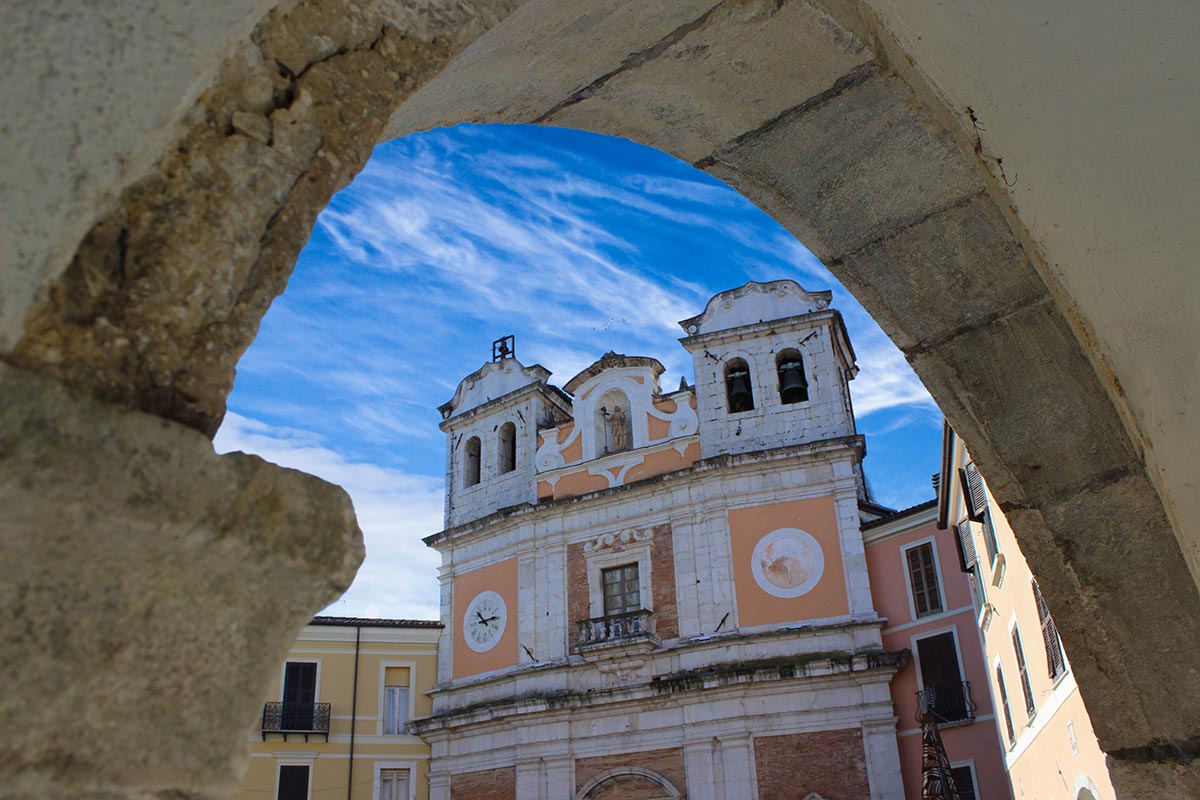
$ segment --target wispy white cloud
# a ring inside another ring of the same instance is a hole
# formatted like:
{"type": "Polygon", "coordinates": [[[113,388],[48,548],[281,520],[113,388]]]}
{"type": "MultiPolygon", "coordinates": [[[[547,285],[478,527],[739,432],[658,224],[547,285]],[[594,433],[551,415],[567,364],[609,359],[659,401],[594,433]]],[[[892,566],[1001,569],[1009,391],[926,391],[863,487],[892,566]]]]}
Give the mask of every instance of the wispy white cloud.
{"type": "Polygon", "coordinates": [[[278,465],[301,470],[343,487],[352,498],[367,549],[367,557],[351,589],[327,609],[326,613],[354,616],[377,616],[436,620],[440,612],[436,573],[440,557],[422,543],[421,538],[442,529],[442,480],[365,463],[354,463],[324,444],[320,436],[302,429],[270,425],[230,412],[213,442],[218,452],[240,451],[255,454],[278,465]]]}

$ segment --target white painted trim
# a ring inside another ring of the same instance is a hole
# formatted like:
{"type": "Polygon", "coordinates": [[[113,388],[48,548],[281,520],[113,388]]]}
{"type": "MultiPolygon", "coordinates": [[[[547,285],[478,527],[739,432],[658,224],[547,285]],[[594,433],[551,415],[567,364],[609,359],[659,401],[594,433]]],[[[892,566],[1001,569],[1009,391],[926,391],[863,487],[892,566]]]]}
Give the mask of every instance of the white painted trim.
{"type": "Polygon", "coordinates": [[[873,545],[914,531],[932,524],[936,521],[937,509],[936,505],[925,510],[902,515],[897,519],[881,523],[863,531],[864,544],[873,545]]]}
{"type": "Polygon", "coordinates": [[[910,617],[913,621],[922,620],[935,616],[935,614],[928,614],[923,617],[919,617],[915,606],[914,588],[912,584],[907,555],[909,551],[926,544],[930,545],[932,553],[939,597],[943,610],[937,614],[945,613],[946,599],[937,545],[936,536],[930,536],[908,543],[900,548],[900,560],[903,573],[904,585],[908,588],[907,597],[910,610],[910,617]]]}
{"type": "Polygon", "coordinates": [[[1042,706],[1036,710],[1035,716],[1025,728],[1018,734],[1016,743],[1006,755],[1006,764],[1010,769],[1030,747],[1039,735],[1045,730],[1049,723],[1057,714],[1065,703],[1077,688],[1072,676],[1068,674],[1067,678],[1058,684],[1042,706]]]}
{"type": "Polygon", "coordinates": [[[886,628],[881,632],[885,635],[897,633],[917,627],[937,623],[965,613],[970,615],[974,620],[974,606],[964,606],[958,608],[920,618],[910,622],[891,627],[886,628]]]}
{"type": "Polygon", "coordinates": [[[373,781],[372,800],[379,800],[381,788],[381,771],[385,769],[404,769],[409,771],[408,790],[408,800],[416,800],[417,766],[417,761],[376,761],[373,767],[373,781]]]}

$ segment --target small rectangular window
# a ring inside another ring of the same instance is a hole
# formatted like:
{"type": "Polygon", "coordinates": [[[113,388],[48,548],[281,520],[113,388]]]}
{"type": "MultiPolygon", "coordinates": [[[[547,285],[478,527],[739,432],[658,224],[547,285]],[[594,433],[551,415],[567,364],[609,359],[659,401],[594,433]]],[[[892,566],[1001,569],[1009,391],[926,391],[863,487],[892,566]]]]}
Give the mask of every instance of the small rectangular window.
{"type": "Polygon", "coordinates": [[[956,767],[952,767],[951,772],[959,800],[976,800],[975,784],[972,766],[970,764],[956,767]]]}
{"type": "Polygon", "coordinates": [[[1034,699],[1021,639],[1018,628],[1014,627],[1012,631],[1012,641],[1022,687],[1027,714],[1031,719],[1034,714],[1035,710],[1034,699]]]}
{"type": "Polygon", "coordinates": [[[380,769],[380,787],[379,800],[409,800],[409,769],[380,769]]]}
{"type": "Polygon", "coordinates": [[[932,543],[926,542],[906,550],[906,555],[910,587],[917,618],[942,612],[943,608],[934,556],[932,543]]]}
{"type": "Polygon", "coordinates": [[[278,778],[277,800],[307,800],[309,784],[309,765],[281,765],[279,769],[278,778]]]}
{"type": "Polygon", "coordinates": [[[642,610],[638,564],[634,563],[601,570],[604,602],[604,615],[608,616],[642,610]]]}

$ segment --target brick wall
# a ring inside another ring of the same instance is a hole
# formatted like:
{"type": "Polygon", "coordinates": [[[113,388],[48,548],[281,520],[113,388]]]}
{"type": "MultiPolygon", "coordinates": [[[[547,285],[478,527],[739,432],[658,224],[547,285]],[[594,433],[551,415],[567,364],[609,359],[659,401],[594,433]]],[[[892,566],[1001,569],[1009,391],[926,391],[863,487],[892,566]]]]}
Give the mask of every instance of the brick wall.
{"type": "Polygon", "coordinates": [[[516,800],[516,780],[514,767],[501,768],[453,775],[451,779],[451,800],[516,800]]]}
{"type": "Polygon", "coordinates": [[[587,561],[583,551],[584,542],[567,545],[567,567],[568,647],[572,653],[578,643],[578,632],[577,621],[590,618],[587,561]]]}
{"type": "MultiPolygon", "coordinates": [[[[672,782],[679,791],[686,793],[686,781],[682,748],[671,748],[659,750],[577,759],[575,764],[576,786],[581,789],[592,779],[611,769],[625,767],[634,767],[655,772],[672,782]]],[[[611,783],[606,782],[589,795],[589,800],[642,800],[664,796],[663,790],[658,784],[640,776],[632,775],[615,776],[611,783]]]]}
{"type": "Polygon", "coordinates": [[[851,729],[754,738],[755,756],[760,800],[793,800],[816,791],[828,800],[859,800],[870,796],[861,730],[851,729]]]}
{"type": "Polygon", "coordinates": [[[657,635],[662,640],[678,637],[679,633],[672,527],[668,524],[661,524],[653,527],[653,537],[651,545],[651,570],[653,578],[653,607],[657,635]]]}

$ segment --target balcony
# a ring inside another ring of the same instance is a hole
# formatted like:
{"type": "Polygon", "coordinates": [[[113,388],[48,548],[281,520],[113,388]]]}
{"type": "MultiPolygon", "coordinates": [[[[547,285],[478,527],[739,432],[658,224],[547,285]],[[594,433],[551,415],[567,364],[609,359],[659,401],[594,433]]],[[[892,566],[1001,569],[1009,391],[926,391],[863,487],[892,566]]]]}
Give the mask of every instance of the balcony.
{"type": "Polygon", "coordinates": [[[624,654],[639,650],[647,651],[659,647],[659,642],[654,632],[653,611],[642,609],[637,611],[615,614],[584,620],[577,621],[578,641],[577,649],[582,654],[596,653],[600,651],[615,651],[614,654],[624,654]]]}
{"type": "Polygon", "coordinates": [[[267,702],[264,707],[262,718],[261,733],[264,742],[270,733],[281,734],[286,742],[290,735],[303,735],[306,743],[311,735],[323,735],[328,742],[331,707],[331,703],[299,703],[267,702]]]}
{"type": "Polygon", "coordinates": [[[919,707],[917,718],[918,722],[924,722],[931,718],[939,725],[947,726],[965,724],[973,722],[977,706],[971,698],[970,683],[965,681],[960,684],[927,687],[917,692],[919,707]]]}

